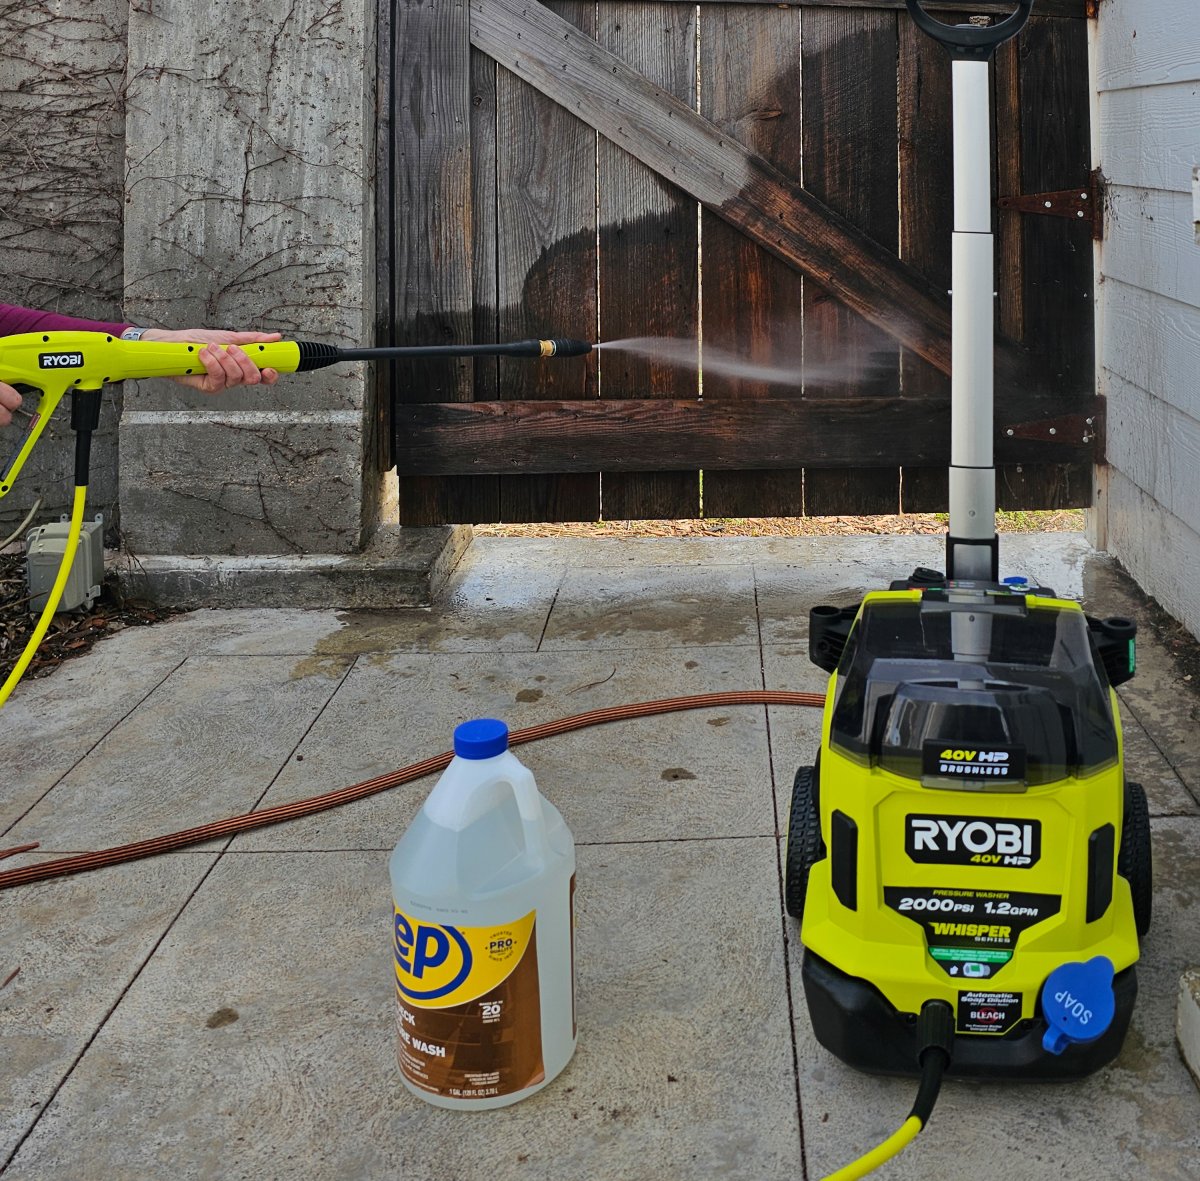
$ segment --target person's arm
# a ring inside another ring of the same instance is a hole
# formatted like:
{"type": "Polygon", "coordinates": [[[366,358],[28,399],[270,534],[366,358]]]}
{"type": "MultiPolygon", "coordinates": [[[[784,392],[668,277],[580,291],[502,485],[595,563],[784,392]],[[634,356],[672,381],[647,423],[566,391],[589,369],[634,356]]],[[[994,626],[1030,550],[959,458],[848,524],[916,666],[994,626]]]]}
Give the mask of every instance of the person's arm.
{"type": "Polygon", "coordinates": [[[42,331],[96,331],[118,336],[131,326],[127,323],[103,322],[18,306],[0,303],[0,336],[42,331]]]}

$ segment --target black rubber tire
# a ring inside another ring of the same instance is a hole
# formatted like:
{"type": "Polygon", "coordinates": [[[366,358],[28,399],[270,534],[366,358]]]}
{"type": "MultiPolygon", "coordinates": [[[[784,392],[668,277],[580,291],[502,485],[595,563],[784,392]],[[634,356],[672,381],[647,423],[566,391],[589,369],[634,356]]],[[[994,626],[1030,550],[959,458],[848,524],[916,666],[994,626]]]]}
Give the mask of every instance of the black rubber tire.
{"type": "Polygon", "coordinates": [[[1152,920],[1153,884],[1151,833],[1147,798],[1141,784],[1126,780],[1122,835],[1118,858],[1118,873],[1128,881],[1131,891],[1136,930],[1140,940],[1149,932],[1152,920]]]}
{"type": "Polygon", "coordinates": [[[803,914],[810,870],[813,864],[825,857],[826,851],[820,829],[819,792],[818,772],[816,767],[800,766],[794,780],[790,809],[784,863],[785,874],[784,887],[785,907],[789,915],[801,920],[803,914]]]}

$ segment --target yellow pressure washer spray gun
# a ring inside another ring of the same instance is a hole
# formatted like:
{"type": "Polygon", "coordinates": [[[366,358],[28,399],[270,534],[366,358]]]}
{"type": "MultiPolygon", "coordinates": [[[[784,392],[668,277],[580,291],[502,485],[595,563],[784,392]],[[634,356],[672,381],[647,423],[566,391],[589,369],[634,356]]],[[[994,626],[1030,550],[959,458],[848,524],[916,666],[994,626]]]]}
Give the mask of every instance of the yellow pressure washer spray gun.
{"type": "MultiPolygon", "coordinates": [[[[102,386],[109,383],[150,378],[183,376],[205,372],[199,354],[205,344],[120,339],[108,333],[56,331],[0,337],[0,379],[24,394],[41,394],[20,445],[0,475],[0,499],[11,490],[19,473],[41,436],[53,412],[66,393],[72,393],[71,424],[76,433],[75,494],[66,547],[57,578],[33,633],[15,668],[0,688],[0,707],[7,700],[44,636],[68,580],[82,526],[89,470],[91,435],[98,427],[102,386]]],[[[270,368],[285,373],[309,371],[344,362],[447,356],[563,357],[584,355],[594,347],[590,343],[572,339],[533,339],[493,344],[342,348],[322,343],[287,341],[240,346],[260,370],[270,368]]]]}

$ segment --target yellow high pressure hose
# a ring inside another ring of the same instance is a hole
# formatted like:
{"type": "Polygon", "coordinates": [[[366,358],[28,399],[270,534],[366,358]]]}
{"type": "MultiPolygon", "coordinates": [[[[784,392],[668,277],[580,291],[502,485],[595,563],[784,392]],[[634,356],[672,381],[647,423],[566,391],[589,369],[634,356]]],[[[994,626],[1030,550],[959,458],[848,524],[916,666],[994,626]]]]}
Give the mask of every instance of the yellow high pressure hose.
{"type": "Polygon", "coordinates": [[[82,528],[85,507],[87,486],[75,486],[72,511],[64,555],[50,593],[30,639],[11,673],[0,688],[0,709],[4,704],[22,677],[47,631],[51,620],[66,588],[82,528]]]}
{"type": "Polygon", "coordinates": [[[887,1139],[856,1160],[844,1166],[828,1176],[825,1181],[855,1181],[868,1175],[884,1163],[898,1155],[918,1134],[924,1125],[919,1117],[910,1115],[903,1125],[887,1139]]]}

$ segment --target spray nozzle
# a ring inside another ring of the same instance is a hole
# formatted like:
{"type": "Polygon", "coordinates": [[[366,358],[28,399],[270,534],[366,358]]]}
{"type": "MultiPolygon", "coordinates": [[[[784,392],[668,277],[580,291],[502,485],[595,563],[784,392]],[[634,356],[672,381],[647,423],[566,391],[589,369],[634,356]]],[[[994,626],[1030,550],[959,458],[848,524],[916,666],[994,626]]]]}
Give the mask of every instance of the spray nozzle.
{"type": "Polygon", "coordinates": [[[542,347],[541,356],[580,356],[585,355],[593,349],[592,343],[575,339],[566,338],[547,339],[539,342],[542,347]]]}

